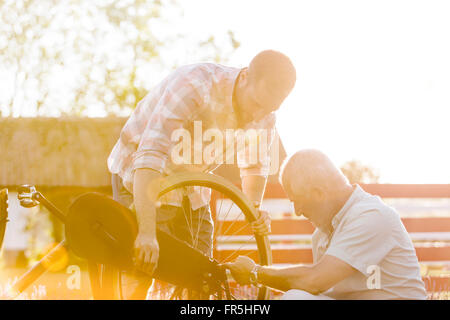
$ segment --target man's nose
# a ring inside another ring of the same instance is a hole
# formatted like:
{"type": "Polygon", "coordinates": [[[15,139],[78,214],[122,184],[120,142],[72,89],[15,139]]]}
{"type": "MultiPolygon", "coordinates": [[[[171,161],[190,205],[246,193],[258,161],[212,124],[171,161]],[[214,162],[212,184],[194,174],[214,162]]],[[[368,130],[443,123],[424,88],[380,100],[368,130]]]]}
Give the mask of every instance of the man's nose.
{"type": "Polygon", "coordinates": [[[308,219],[308,217],[306,213],[305,215],[305,211],[300,208],[296,208],[295,212],[297,216],[300,216],[298,217],[302,216],[308,219]]]}

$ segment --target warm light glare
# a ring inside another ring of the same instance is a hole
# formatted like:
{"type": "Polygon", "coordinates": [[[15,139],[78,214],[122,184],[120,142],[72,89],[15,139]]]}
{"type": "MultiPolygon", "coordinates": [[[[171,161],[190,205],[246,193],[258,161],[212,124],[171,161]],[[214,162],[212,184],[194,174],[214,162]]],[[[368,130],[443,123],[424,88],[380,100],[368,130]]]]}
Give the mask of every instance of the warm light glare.
{"type": "Polygon", "coordinates": [[[297,69],[297,83],[291,95],[284,103],[278,114],[277,127],[289,154],[301,148],[316,148],[322,150],[340,165],[355,158],[379,170],[381,183],[450,183],[450,108],[450,42],[446,41],[450,35],[450,3],[446,1],[333,1],[243,1],[231,0],[226,2],[218,1],[193,1],[186,4],[186,21],[181,24],[194,32],[202,32],[204,26],[218,32],[226,27],[236,31],[236,36],[242,44],[230,62],[244,66],[258,50],[272,48],[284,52],[292,59],[297,69]],[[204,16],[205,11],[214,13],[204,16]]]}

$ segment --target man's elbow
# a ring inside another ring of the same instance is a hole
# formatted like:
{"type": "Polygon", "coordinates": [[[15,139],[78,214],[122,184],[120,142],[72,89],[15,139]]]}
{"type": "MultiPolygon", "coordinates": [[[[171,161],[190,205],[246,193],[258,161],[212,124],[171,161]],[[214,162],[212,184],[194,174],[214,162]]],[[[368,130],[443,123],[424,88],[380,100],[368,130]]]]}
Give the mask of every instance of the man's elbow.
{"type": "Polygon", "coordinates": [[[140,168],[135,170],[134,176],[134,180],[133,193],[135,197],[139,195],[143,197],[149,197],[155,201],[157,197],[158,193],[160,189],[160,183],[162,182],[161,177],[162,176],[160,172],[150,168],[140,168]]]}
{"type": "Polygon", "coordinates": [[[289,284],[289,289],[293,289],[302,290],[314,295],[318,295],[328,290],[331,287],[323,281],[323,277],[315,273],[311,272],[312,273],[304,277],[297,277],[291,280],[289,284]]]}

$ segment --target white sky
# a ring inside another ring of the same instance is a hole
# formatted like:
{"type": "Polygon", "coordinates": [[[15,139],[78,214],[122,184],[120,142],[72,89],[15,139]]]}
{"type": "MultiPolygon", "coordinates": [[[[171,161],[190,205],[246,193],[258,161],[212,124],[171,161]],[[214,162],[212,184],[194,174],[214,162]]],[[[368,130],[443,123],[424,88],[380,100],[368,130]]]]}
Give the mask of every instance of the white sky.
{"type": "Polygon", "coordinates": [[[227,30],[233,30],[241,46],[232,58],[230,64],[244,67],[258,51],[269,48],[280,50],[290,56],[297,68],[298,80],[295,88],[278,113],[278,129],[289,154],[304,147],[321,149],[339,164],[352,159],[357,159],[380,170],[382,182],[399,183],[450,183],[450,1],[412,0],[344,1],[226,0],[191,0],[180,1],[186,16],[174,27],[192,31],[192,35],[223,34],[227,30]]]}

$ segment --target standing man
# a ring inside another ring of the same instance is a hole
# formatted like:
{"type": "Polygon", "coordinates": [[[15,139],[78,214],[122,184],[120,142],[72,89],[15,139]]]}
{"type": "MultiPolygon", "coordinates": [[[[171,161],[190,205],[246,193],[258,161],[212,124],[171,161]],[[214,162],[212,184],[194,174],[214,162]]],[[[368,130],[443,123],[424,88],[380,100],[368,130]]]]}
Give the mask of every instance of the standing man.
{"type": "MultiPolygon", "coordinates": [[[[194,122],[200,121],[203,130],[212,129],[262,129],[267,131],[269,137],[273,137],[275,121],[274,111],[278,109],[283,101],[294,87],[296,76],[295,68],[288,57],[278,51],[268,50],[261,52],[253,58],[248,67],[240,69],[211,63],[203,63],[184,66],[177,69],[163,80],[146,96],[141,100],[121,131],[120,137],[108,159],[108,167],[112,175],[113,198],[128,207],[134,204],[139,230],[135,243],[136,265],[140,270],[146,272],[147,276],[135,276],[126,275],[122,282],[127,289],[126,298],[143,299],[152,280],[148,277],[158,264],[159,248],[156,236],[156,225],[179,237],[184,238],[188,227],[178,217],[183,214],[185,206],[192,210],[194,228],[199,230],[198,249],[211,256],[213,227],[209,209],[210,189],[200,188],[189,189],[186,196],[176,190],[163,199],[161,208],[155,207],[158,191],[152,187],[159,178],[181,171],[211,172],[217,165],[205,163],[179,163],[172,158],[172,148],[176,142],[171,139],[177,129],[187,130],[193,136],[194,122]]],[[[269,160],[259,159],[258,163],[238,162],[242,183],[243,192],[258,206],[262,199],[269,170],[269,160]]],[[[263,214],[255,223],[256,230],[264,234],[270,229],[270,219],[263,214]]]]}
{"type": "Polygon", "coordinates": [[[382,202],[380,198],[367,193],[358,185],[351,185],[343,174],[330,160],[327,156],[317,150],[303,150],[296,153],[284,163],[280,175],[280,181],[289,198],[294,204],[296,216],[305,216],[316,228],[312,237],[313,266],[295,266],[283,268],[257,266],[249,257],[241,256],[233,263],[226,264],[239,283],[259,283],[285,292],[282,299],[291,300],[350,299],[426,299],[426,293],[420,273],[420,268],[413,244],[396,211],[382,202]]]}

